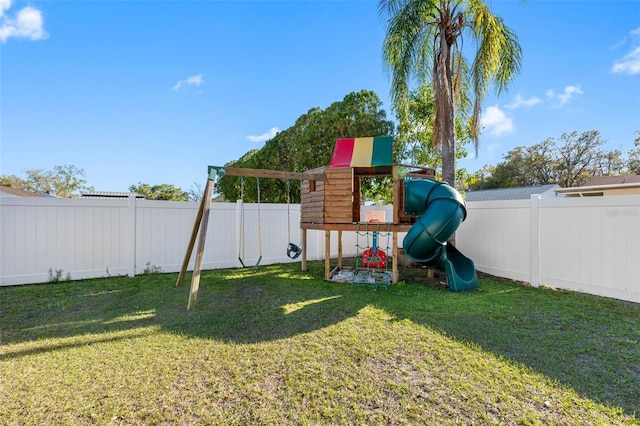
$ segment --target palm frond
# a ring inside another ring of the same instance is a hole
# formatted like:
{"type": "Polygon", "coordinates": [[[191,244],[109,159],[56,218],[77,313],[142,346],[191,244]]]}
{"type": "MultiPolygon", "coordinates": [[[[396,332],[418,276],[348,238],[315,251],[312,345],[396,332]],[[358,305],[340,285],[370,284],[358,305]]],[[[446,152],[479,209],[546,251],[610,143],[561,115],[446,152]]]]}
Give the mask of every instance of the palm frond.
{"type": "MultiPolygon", "coordinates": [[[[394,106],[401,108],[411,92],[411,84],[425,85],[431,80],[435,96],[433,143],[437,146],[444,144],[443,151],[450,159],[456,148],[456,122],[468,122],[470,128],[468,133],[474,141],[477,154],[482,101],[490,85],[494,85],[498,93],[503,91],[520,71],[522,52],[515,33],[505,25],[502,19],[491,12],[490,4],[482,0],[381,0],[379,4],[379,16],[387,18],[387,31],[383,46],[383,58],[386,69],[391,75],[391,94],[394,106]],[[463,42],[468,35],[477,47],[471,66],[465,59],[462,53],[463,42]]],[[[455,170],[445,172],[443,162],[443,175],[455,176],[455,170]]]]}

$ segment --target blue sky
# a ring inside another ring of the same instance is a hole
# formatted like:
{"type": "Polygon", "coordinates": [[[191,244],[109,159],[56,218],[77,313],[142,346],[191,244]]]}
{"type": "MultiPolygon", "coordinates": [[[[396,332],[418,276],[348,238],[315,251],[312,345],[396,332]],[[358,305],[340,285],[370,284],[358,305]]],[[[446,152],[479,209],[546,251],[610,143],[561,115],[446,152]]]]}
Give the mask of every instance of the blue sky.
{"type": "MultiPolygon", "coordinates": [[[[128,1],[0,0],[0,174],[24,176],[24,169],[50,169],[57,165],[72,164],[85,170],[87,183],[102,191],[124,191],[137,182],[153,184],[168,183],[187,189],[206,180],[207,165],[221,165],[259,147],[279,129],[289,128],[299,116],[316,106],[324,108],[351,92],[364,89],[376,91],[390,117],[389,78],[382,65],[381,48],[386,25],[377,13],[377,1],[198,1],[134,0],[128,1]]],[[[519,145],[529,145],[573,131],[599,130],[608,147],[629,151],[640,125],[640,1],[527,1],[505,0],[491,2],[492,9],[516,32],[524,52],[522,70],[507,92],[498,97],[491,91],[483,104],[483,130],[478,157],[459,161],[459,166],[474,171],[486,164],[496,164],[509,149],[519,145]]]]}

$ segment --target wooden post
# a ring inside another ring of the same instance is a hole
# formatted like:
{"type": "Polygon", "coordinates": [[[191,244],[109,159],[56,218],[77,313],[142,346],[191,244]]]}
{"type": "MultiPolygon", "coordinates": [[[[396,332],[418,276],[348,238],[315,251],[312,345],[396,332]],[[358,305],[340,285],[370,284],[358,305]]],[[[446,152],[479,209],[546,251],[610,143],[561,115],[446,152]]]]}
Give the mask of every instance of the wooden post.
{"type": "Polygon", "coordinates": [[[204,206],[203,211],[203,215],[201,223],[199,241],[196,256],[189,297],[187,308],[187,310],[191,310],[195,308],[199,286],[201,271],[203,254],[204,250],[209,216],[211,206],[214,184],[213,180],[208,180],[205,190],[204,206]]]}
{"type": "Polygon", "coordinates": [[[342,248],[343,250],[342,241],[342,230],[338,230],[338,259],[337,266],[338,270],[342,270],[342,248]]]}
{"type": "Polygon", "coordinates": [[[302,236],[302,254],[301,267],[301,271],[307,271],[307,230],[306,228],[301,230],[302,236]]]}
{"type": "Polygon", "coordinates": [[[399,279],[398,264],[398,235],[397,231],[393,231],[392,234],[392,283],[397,283],[399,279]]]}
{"type": "Polygon", "coordinates": [[[326,230],[325,233],[325,245],[324,249],[325,263],[325,279],[329,279],[331,278],[330,263],[330,230],[326,230]]]}
{"type": "Polygon", "coordinates": [[[395,165],[392,168],[393,190],[393,223],[396,224],[400,223],[400,210],[402,207],[401,193],[402,187],[403,182],[399,176],[398,171],[399,166],[395,165]]]}
{"type": "Polygon", "coordinates": [[[188,266],[189,261],[191,257],[195,243],[199,228],[201,223],[206,199],[207,185],[205,185],[205,189],[203,195],[192,231],[190,239],[188,246],[176,284],[176,287],[182,285],[188,266]]]}

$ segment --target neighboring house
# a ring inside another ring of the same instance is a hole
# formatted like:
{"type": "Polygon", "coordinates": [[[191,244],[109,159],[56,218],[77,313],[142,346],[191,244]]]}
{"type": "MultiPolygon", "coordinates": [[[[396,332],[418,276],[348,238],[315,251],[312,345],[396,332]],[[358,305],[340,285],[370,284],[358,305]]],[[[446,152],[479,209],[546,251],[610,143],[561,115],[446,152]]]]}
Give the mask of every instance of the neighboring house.
{"type": "Polygon", "coordinates": [[[34,192],[5,186],[0,186],[0,197],[52,197],[51,195],[34,192]]]}
{"type": "Polygon", "coordinates": [[[619,195],[640,194],[640,174],[635,175],[628,175],[610,176],[596,177],[582,186],[570,188],[563,188],[555,190],[558,193],[570,197],[602,196],[619,195]]]}
{"type": "Polygon", "coordinates": [[[556,184],[552,184],[548,185],[523,187],[506,188],[490,189],[486,190],[470,191],[466,193],[466,202],[481,201],[517,200],[522,199],[530,199],[531,195],[538,194],[544,199],[557,197],[559,195],[554,191],[560,188],[560,186],[556,184]]]}
{"type": "Polygon", "coordinates": [[[126,192],[115,192],[97,191],[93,191],[95,192],[82,193],[80,198],[101,199],[128,199],[131,194],[135,194],[137,199],[145,199],[142,195],[136,193],[126,192]]]}

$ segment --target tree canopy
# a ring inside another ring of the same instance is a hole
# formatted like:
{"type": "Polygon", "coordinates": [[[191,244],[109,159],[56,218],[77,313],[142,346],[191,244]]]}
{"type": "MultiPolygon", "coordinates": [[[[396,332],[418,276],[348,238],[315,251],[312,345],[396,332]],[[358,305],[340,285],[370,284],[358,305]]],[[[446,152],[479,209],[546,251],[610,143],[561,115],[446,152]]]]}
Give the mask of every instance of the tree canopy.
{"type": "Polygon", "coordinates": [[[603,141],[598,131],[593,130],[580,133],[575,131],[561,135],[559,139],[550,138],[530,146],[518,146],[509,151],[501,162],[494,166],[486,166],[478,172],[472,189],[483,189],[558,184],[562,187],[573,187],[582,185],[594,177],[638,172],[640,153],[640,137],[635,140],[636,150],[630,150],[626,159],[620,149],[605,149],[603,141]]]}
{"type": "Polygon", "coordinates": [[[189,192],[184,191],[180,188],[170,184],[165,184],[151,185],[139,182],[138,185],[131,185],[129,188],[130,191],[142,195],[145,199],[152,200],[177,201],[187,201],[191,198],[189,192]]]}
{"type": "Polygon", "coordinates": [[[73,165],[59,165],[50,170],[38,169],[29,169],[25,171],[26,179],[15,175],[0,175],[0,185],[30,191],[51,195],[63,198],[72,198],[80,196],[80,192],[93,191],[93,188],[86,185],[85,174],[84,170],[73,165]]]}
{"type": "MultiPolygon", "coordinates": [[[[366,90],[353,92],[345,96],[342,101],[335,102],[325,109],[314,107],[297,119],[294,125],[280,132],[266,142],[262,149],[250,151],[239,159],[226,164],[227,167],[267,169],[301,172],[328,165],[332,156],[335,140],[339,138],[394,135],[394,123],[387,119],[385,110],[381,109],[382,103],[374,92],[366,90]]],[[[235,201],[243,195],[246,202],[257,202],[257,180],[253,178],[242,179],[235,176],[222,176],[216,189],[227,201],[235,201]]],[[[285,203],[289,194],[291,202],[300,202],[300,181],[289,181],[290,190],[288,194],[286,180],[278,179],[260,179],[261,202],[285,203]]],[[[365,191],[377,191],[377,185],[366,185],[365,191]]],[[[372,199],[376,194],[368,194],[372,199]]]]}
{"type": "Polygon", "coordinates": [[[628,170],[632,173],[640,174],[640,130],[635,132],[636,137],[634,143],[635,148],[629,151],[628,156],[628,170]]]}
{"type": "MultiPolygon", "coordinates": [[[[435,106],[435,100],[432,86],[422,86],[409,93],[403,104],[398,103],[393,106],[398,122],[396,136],[393,143],[397,145],[398,161],[405,163],[435,168],[437,178],[442,178],[442,159],[441,152],[431,143],[434,134],[435,106]]],[[[456,153],[456,159],[464,158],[467,154],[466,147],[471,140],[471,128],[469,120],[464,121],[463,117],[458,116],[455,121],[458,138],[456,153]]],[[[461,183],[468,174],[465,168],[456,169],[456,182],[461,183]]]]}

